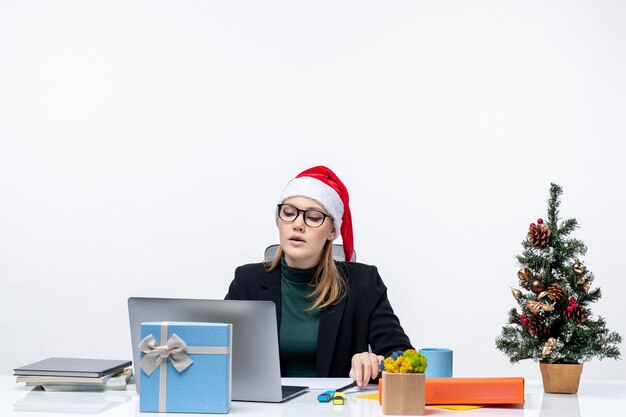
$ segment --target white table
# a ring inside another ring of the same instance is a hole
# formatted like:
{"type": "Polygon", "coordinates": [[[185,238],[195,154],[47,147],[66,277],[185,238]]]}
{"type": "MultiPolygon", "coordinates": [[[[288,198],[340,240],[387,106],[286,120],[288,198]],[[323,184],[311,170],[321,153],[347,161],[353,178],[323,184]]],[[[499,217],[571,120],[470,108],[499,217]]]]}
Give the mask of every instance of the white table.
{"type": "MultiPolygon", "coordinates": [[[[515,416],[520,417],[622,417],[626,415],[626,381],[588,381],[582,380],[578,395],[552,394],[543,394],[541,381],[526,381],[524,407],[495,407],[483,408],[467,411],[452,411],[426,407],[426,416],[454,415],[460,417],[488,416],[493,417],[515,416]]],[[[163,414],[139,413],[139,400],[133,384],[125,391],[85,392],[50,392],[34,391],[22,384],[16,384],[13,376],[0,376],[0,417],[55,416],[74,416],[99,414],[105,417],[131,416],[144,417],[163,416],[163,414]]],[[[377,401],[358,399],[357,396],[376,392],[374,386],[371,390],[359,392],[349,391],[346,405],[319,404],[315,398],[320,391],[313,391],[282,404],[232,402],[230,414],[238,416],[299,417],[319,416],[332,417],[382,417],[381,409],[377,401]]],[[[197,414],[170,414],[174,416],[197,416],[197,414]]]]}

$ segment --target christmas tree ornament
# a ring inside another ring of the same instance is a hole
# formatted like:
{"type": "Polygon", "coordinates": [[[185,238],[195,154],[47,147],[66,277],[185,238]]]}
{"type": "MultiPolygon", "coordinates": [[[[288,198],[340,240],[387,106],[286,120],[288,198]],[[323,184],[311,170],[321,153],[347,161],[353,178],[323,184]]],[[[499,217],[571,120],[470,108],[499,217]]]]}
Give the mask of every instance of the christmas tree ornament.
{"type": "Polygon", "coordinates": [[[589,313],[587,309],[581,307],[576,305],[569,305],[563,313],[563,318],[566,320],[574,320],[577,324],[581,324],[585,322],[588,318],[589,313]]]}
{"type": "Polygon", "coordinates": [[[550,354],[553,348],[546,343],[542,349],[542,356],[544,356],[544,357],[550,354]]]}
{"type": "MultiPolygon", "coordinates": [[[[575,312],[573,311],[578,308],[578,305],[576,303],[576,298],[574,297],[570,297],[569,300],[569,304],[566,308],[566,312],[569,313],[575,312]]],[[[573,318],[571,316],[571,314],[569,318],[573,318]]],[[[566,319],[568,318],[567,316],[566,319]]]]}
{"type": "Polygon", "coordinates": [[[546,295],[548,299],[555,302],[561,300],[564,296],[564,292],[563,287],[561,284],[557,283],[553,283],[548,286],[548,287],[546,291],[546,295]]]}
{"type": "Polygon", "coordinates": [[[532,274],[529,268],[525,267],[521,269],[520,269],[517,274],[518,278],[523,281],[529,280],[532,276],[532,274]]]}
{"type": "Polygon", "coordinates": [[[522,292],[518,289],[516,289],[512,287],[511,286],[511,290],[513,295],[515,299],[520,299],[522,292]]]}
{"type": "Polygon", "coordinates": [[[532,227],[530,227],[527,235],[528,239],[533,246],[541,248],[546,246],[550,238],[551,234],[550,228],[545,224],[539,224],[532,227]]]}
{"type": "Polygon", "coordinates": [[[526,304],[526,308],[532,312],[533,313],[537,313],[540,309],[541,311],[541,303],[537,301],[529,300],[527,300],[526,304]]]}
{"type": "Polygon", "coordinates": [[[541,280],[537,279],[535,279],[531,282],[530,289],[533,293],[538,294],[545,290],[545,287],[541,280]]]}
{"type": "Polygon", "coordinates": [[[578,324],[581,324],[587,320],[588,318],[589,313],[587,309],[583,308],[577,308],[574,313],[574,318],[578,324]]]}
{"type": "Polygon", "coordinates": [[[556,345],[556,339],[552,337],[548,339],[542,350],[542,356],[546,356],[550,354],[552,352],[552,348],[556,345]]]}
{"type": "Polygon", "coordinates": [[[583,291],[587,294],[589,292],[590,284],[586,279],[582,284],[583,291]]]}
{"type": "Polygon", "coordinates": [[[550,328],[544,322],[543,318],[539,315],[535,315],[530,318],[528,325],[528,330],[530,334],[538,338],[547,336],[550,332],[550,328]]]}
{"type": "Polygon", "coordinates": [[[538,220],[537,218],[537,223],[539,224],[543,224],[543,219],[539,218],[538,220]]]}
{"type": "Polygon", "coordinates": [[[554,307],[548,304],[532,300],[528,300],[526,304],[526,306],[532,313],[536,313],[541,310],[546,311],[553,311],[554,307]]]}
{"type": "Polygon", "coordinates": [[[527,316],[525,315],[527,314],[521,314],[520,318],[521,320],[522,326],[525,327],[527,326],[529,321],[527,316]]]}
{"type": "Polygon", "coordinates": [[[586,272],[586,268],[583,263],[580,262],[579,259],[576,259],[575,263],[573,264],[572,269],[576,274],[581,275],[585,273],[586,272]]]}

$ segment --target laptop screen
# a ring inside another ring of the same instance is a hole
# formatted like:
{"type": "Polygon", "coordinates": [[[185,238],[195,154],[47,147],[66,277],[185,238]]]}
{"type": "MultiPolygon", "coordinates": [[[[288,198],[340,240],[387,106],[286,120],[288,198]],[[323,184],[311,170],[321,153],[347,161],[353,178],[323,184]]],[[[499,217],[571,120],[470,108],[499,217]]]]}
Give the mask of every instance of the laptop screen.
{"type": "Polygon", "coordinates": [[[138,394],[140,390],[140,352],[138,346],[140,342],[140,326],[142,322],[167,321],[178,321],[232,323],[233,327],[232,362],[232,400],[271,402],[278,402],[282,401],[280,368],[275,304],[269,301],[217,300],[151,298],[130,297],[128,301],[131,336],[135,376],[138,394]]]}

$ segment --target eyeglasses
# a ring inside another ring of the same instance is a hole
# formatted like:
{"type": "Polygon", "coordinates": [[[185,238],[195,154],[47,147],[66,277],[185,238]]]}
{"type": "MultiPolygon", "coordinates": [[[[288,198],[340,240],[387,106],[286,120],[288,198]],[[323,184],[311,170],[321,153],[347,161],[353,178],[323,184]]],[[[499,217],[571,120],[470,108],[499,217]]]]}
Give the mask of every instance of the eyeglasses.
{"type": "Polygon", "coordinates": [[[311,228],[316,228],[321,227],[326,218],[330,216],[316,209],[301,210],[294,206],[289,204],[278,204],[278,217],[285,222],[291,223],[295,221],[301,213],[303,213],[304,223],[311,228]]]}

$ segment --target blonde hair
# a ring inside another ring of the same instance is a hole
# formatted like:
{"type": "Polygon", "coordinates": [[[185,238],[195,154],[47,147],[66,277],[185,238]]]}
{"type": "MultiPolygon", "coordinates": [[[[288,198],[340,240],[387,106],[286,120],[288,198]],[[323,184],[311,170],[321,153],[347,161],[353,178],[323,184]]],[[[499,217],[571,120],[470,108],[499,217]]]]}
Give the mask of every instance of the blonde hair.
{"type": "MultiPolygon", "coordinates": [[[[320,309],[337,303],[343,299],[347,292],[347,284],[345,278],[339,270],[333,256],[333,250],[332,241],[328,240],[325,244],[322,251],[322,255],[319,262],[312,281],[313,291],[309,294],[314,300],[309,310],[320,309]]],[[[272,271],[281,266],[281,259],[284,254],[284,252],[280,246],[273,260],[264,264],[267,271],[272,271]]]]}

